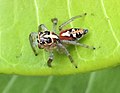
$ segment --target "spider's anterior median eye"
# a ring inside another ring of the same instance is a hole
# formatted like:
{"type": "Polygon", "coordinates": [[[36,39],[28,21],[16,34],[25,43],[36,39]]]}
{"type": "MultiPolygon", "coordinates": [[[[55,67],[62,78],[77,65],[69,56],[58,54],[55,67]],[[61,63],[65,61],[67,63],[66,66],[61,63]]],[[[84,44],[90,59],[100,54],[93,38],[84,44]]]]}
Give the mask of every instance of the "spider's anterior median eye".
{"type": "Polygon", "coordinates": [[[48,37],[46,42],[49,43],[53,42],[52,41],[50,37],[48,37]]]}
{"type": "Polygon", "coordinates": [[[39,43],[42,45],[46,44],[45,43],[44,41],[39,43]]]}

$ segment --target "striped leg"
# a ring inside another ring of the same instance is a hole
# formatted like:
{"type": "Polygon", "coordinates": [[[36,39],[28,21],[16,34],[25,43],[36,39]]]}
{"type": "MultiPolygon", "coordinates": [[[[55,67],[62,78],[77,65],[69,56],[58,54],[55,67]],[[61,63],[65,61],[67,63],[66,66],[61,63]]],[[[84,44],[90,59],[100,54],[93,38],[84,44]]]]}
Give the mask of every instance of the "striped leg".
{"type": "Polygon", "coordinates": [[[95,47],[84,44],[79,43],[75,41],[62,40],[60,41],[66,44],[68,44],[80,46],[86,48],[95,50],[96,48],[95,47]]]}
{"type": "Polygon", "coordinates": [[[47,27],[43,24],[40,24],[38,27],[38,32],[43,32],[41,31],[45,32],[43,31],[48,31],[47,27]]]}
{"type": "Polygon", "coordinates": [[[77,67],[77,66],[69,52],[61,43],[58,43],[58,47],[62,48],[64,51],[66,55],[67,55],[71,62],[75,67],[76,69],[77,67]]]}
{"type": "Polygon", "coordinates": [[[29,36],[29,41],[32,49],[36,57],[38,54],[36,50],[37,43],[36,42],[37,33],[35,32],[31,32],[29,36]]]}
{"type": "Polygon", "coordinates": [[[88,14],[87,13],[83,13],[85,14],[75,16],[65,22],[59,26],[59,31],[61,31],[64,26],[65,26],[76,19],[84,16],[88,14]]]}
{"type": "Polygon", "coordinates": [[[53,24],[53,29],[51,29],[55,32],[56,32],[57,22],[58,24],[58,19],[56,18],[55,18],[51,19],[51,20],[53,24]]]}
{"type": "Polygon", "coordinates": [[[53,56],[53,52],[50,52],[49,58],[47,62],[47,65],[50,67],[52,67],[51,63],[52,63],[54,55],[53,56]]]}

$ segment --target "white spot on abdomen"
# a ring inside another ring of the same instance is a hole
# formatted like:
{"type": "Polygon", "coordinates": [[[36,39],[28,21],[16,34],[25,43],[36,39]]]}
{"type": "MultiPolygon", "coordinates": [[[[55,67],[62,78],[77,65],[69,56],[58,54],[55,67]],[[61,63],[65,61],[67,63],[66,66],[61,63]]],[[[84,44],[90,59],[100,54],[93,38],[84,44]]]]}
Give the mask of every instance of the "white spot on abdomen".
{"type": "Polygon", "coordinates": [[[61,34],[61,36],[70,36],[70,35],[69,31],[66,32],[61,34]]]}

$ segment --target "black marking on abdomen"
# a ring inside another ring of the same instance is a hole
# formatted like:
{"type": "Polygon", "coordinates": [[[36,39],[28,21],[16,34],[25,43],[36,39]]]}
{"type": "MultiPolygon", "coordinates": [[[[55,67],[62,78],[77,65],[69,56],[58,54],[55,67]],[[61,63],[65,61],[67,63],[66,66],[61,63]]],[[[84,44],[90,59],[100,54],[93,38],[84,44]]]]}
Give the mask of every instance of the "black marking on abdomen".
{"type": "Polygon", "coordinates": [[[82,34],[80,33],[76,33],[76,38],[78,38],[82,37],[82,34]]]}

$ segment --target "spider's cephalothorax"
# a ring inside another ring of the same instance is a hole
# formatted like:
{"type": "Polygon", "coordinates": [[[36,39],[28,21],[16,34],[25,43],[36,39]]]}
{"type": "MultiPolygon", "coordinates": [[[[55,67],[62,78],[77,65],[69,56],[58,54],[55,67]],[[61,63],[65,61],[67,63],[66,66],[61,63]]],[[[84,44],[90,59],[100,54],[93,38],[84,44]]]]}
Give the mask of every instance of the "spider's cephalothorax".
{"type": "Polygon", "coordinates": [[[53,32],[49,31],[46,31],[42,32],[38,32],[37,42],[38,44],[39,49],[40,48],[44,48],[45,50],[49,50],[48,51],[53,49],[56,48],[56,44],[59,42],[60,42],[58,35],[53,32]]]}
{"type": "Polygon", "coordinates": [[[55,34],[56,28],[56,27],[58,20],[57,18],[54,18],[51,20],[53,24],[53,32],[48,30],[45,26],[44,24],[39,25],[38,33],[36,32],[31,32],[29,36],[29,39],[32,49],[36,56],[38,55],[37,51],[36,50],[37,45],[38,47],[38,48],[47,50],[50,54],[49,58],[47,62],[47,65],[50,67],[52,67],[51,63],[53,60],[53,51],[54,49],[58,49],[58,51],[60,47],[65,53],[68,57],[73,65],[77,68],[77,66],[69,52],[64,45],[64,44],[68,44],[82,46],[82,47],[95,49],[96,48],[83,44],[82,44],[78,42],[77,41],[83,37],[88,31],[87,29],[73,28],[68,29],[66,30],[62,30],[63,27],[71,22],[75,19],[80,18],[78,17],[82,17],[86,15],[86,13],[82,14],[84,15],[80,15],[73,17],[59,26],[60,35],[59,33],[59,35],[55,34]]]}

